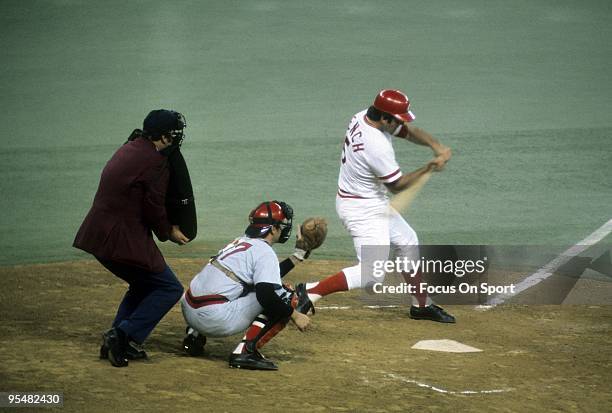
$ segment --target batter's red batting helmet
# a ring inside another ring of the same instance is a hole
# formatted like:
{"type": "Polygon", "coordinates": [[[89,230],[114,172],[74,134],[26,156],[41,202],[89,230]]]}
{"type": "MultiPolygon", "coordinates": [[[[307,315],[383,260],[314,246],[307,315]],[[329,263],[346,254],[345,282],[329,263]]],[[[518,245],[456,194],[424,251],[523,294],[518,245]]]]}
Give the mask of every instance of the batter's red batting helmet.
{"type": "Polygon", "coordinates": [[[373,106],[377,109],[383,112],[389,113],[399,120],[405,122],[412,122],[415,118],[414,114],[410,111],[410,102],[407,96],[399,90],[393,90],[387,89],[379,92],[374,101],[373,106]]]}
{"type": "Polygon", "coordinates": [[[285,243],[290,237],[292,226],[293,210],[291,206],[281,201],[272,201],[270,202],[263,202],[250,212],[249,217],[250,224],[245,231],[246,235],[253,238],[261,238],[266,236],[273,226],[277,226],[282,228],[279,243],[285,243]]]}

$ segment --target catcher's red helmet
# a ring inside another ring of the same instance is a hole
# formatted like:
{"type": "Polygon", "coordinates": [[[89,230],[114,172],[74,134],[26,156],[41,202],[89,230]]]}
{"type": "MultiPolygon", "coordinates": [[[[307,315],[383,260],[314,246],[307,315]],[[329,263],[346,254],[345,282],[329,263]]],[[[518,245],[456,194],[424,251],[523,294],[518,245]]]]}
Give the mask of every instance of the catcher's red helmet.
{"type": "Polygon", "coordinates": [[[383,112],[389,113],[399,120],[405,122],[412,122],[415,118],[414,114],[410,111],[410,102],[407,96],[399,90],[393,90],[387,89],[379,92],[374,101],[373,106],[377,109],[383,112]]]}
{"type": "Polygon", "coordinates": [[[289,239],[292,227],[293,209],[289,205],[284,202],[278,201],[262,202],[254,209],[249,213],[249,225],[245,231],[246,235],[253,238],[261,238],[266,236],[273,226],[280,226],[282,230],[279,242],[284,243],[289,239]]]}

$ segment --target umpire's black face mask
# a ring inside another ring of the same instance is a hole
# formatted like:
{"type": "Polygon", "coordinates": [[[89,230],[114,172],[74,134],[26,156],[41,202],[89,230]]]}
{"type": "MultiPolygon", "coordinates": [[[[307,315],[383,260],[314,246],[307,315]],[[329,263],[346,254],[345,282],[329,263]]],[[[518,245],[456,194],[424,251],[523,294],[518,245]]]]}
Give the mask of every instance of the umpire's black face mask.
{"type": "Polygon", "coordinates": [[[161,150],[160,153],[165,156],[168,156],[181,147],[182,142],[184,138],[184,133],[182,129],[180,130],[170,131],[167,135],[172,141],[171,145],[161,150]]]}

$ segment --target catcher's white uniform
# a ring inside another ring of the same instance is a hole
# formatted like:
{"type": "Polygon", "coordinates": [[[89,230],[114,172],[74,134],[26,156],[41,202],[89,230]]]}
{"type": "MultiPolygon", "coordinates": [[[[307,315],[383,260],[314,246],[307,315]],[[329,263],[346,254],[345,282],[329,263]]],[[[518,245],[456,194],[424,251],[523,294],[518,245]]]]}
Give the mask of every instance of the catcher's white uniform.
{"type": "Polygon", "coordinates": [[[361,247],[365,245],[377,246],[386,254],[382,259],[388,258],[390,246],[395,257],[411,255],[412,259],[417,249],[406,247],[418,245],[418,238],[415,232],[399,213],[390,207],[388,193],[384,184],[394,182],[403,175],[397,162],[392,144],[392,135],[371,126],[366,122],[366,109],[353,116],[346,133],[342,153],[336,201],[336,210],[344,226],[350,233],[360,264],[343,269],[349,289],[364,287],[361,272],[361,247]]]}
{"type": "Polygon", "coordinates": [[[191,280],[189,289],[180,300],[184,317],[188,324],[205,336],[222,337],[245,331],[253,321],[263,310],[256,297],[254,290],[255,283],[265,282],[280,285],[277,294],[283,297],[289,294],[282,286],[278,258],[271,246],[262,239],[244,236],[236,239],[221,250],[216,257],[216,265],[221,266],[225,271],[210,263],[206,264],[202,270],[191,280]],[[239,281],[233,279],[226,275],[228,271],[233,273],[239,281]],[[191,300],[187,297],[191,293],[191,300]],[[193,305],[199,303],[205,305],[193,305]]]}

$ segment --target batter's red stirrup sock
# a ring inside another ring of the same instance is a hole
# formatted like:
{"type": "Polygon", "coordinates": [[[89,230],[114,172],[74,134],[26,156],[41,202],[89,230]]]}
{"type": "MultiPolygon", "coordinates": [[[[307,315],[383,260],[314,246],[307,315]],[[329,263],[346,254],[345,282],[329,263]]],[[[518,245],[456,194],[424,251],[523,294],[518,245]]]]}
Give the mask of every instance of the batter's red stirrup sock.
{"type": "Polygon", "coordinates": [[[337,292],[348,291],[348,284],[344,272],[341,271],[324,279],[319,282],[307,283],[306,286],[308,296],[313,303],[322,297],[337,292]]]}
{"type": "Polygon", "coordinates": [[[416,293],[411,296],[412,300],[412,305],[419,307],[425,307],[433,303],[426,292],[420,292],[420,287],[422,280],[422,273],[419,271],[413,276],[405,272],[401,273],[407,283],[414,286],[416,293]]]}

